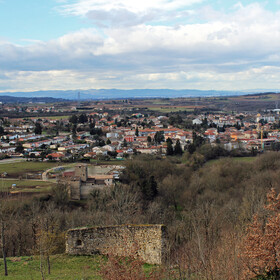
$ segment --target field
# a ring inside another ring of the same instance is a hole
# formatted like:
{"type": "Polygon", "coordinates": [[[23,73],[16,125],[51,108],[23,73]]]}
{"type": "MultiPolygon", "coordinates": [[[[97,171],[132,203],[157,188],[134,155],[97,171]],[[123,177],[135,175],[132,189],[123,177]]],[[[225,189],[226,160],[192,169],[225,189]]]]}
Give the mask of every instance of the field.
{"type": "Polygon", "coordinates": [[[59,163],[47,162],[41,162],[26,161],[22,162],[19,162],[3,164],[0,164],[0,174],[4,173],[4,172],[8,173],[9,178],[10,177],[17,177],[26,173],[33,172],[42,172],[46,170],[59,165],[59,163]]]}
{"type": "MultiPolygon", "coordinates": [[[[102,280],[102,277],[98,274],[100,274],[100,266],[105,264],[106,258],[99,255],[93,256],[71,256],[64,254],[56,255],[50,257],[51,269],[51,273],[49,276],[45,270],[45,280],[102,280]]],[[[42,279],[40,268],[40,263],[39,256],[32,256],[28,257],[12,257],[7,259],[8,276],[4,277],[3,259],[0,258],[0,279],[15,280],[25,280],[29,279],[34,280],[42,279]]],[[[153,265],[143,264],[143,269],[145,273],[149,273],[154,267],[153,265]]]]}
{"type": "Polygon", "coordinates": [[[92,164],[105,165],[123,165],[125,160],[126,159],[120,160],[108,160],[110,161],[102,160],[90,159],[90,163],[92,164]]]}
{"type": "Polygon", "coordinates": [[[224,111],[222,112],[243,111],[256,111],[266,109],[275,109],[276,104],[280,103],[280,93],[267,93],[265,94],[246,95],[236,96],[213,97],[197,98],[190,97],[182,98],[167,98],[146,99],[134,101],[133,105],[140,108],[143,107],[148,108],[148,110],[162,113],[166,113],[184,111],[193,111],[194,109],[209,110],[217,112],[224,111]]]}
{"type": "Polygon", "coordinates": [[[48,191],[56,184],[48,181],[27,180],[23,180],[5,179],[0,179],[0,191],[6,191],[8,190],[14,192],[19,192],[17,191],[24,192],[44,192],[48,191]],[[12,186],[15,185],[17,186],[12,186]]]}
{"type": "MultiPolygon", "coordinates": [[[[69,118],[71,116],[69,115],[63,115],[61,116],[46,116],[42,117],[43,119],[56,120],[64,120],[69,118]]],[[[30,119],[37,119],[37,117],[33,117],[30,119]]]]}
{"type": "MultiPolygon", "coordinates": [[[[253,162],[259,157],[233,157],[231,158],[230,159],[237,162],[253,162]]],[[[219,161],[223,159],[224,158],[221,158],[217,159],[210,160],[205,164],[210,165],[215,164],[219,162],[219,161]]]]}
{"type": "MultiPolygon", "coordinates": [[[[51,257],[51,275],[45,275],[45,280],[95,280],[102,279],[98,275],[99,264],[103,258],[99,256],[94,257],[84,256],[74,256],[60,255],[56,255],[51,257]]],[[[5,278],[3,268],[3,262],[0,258],[1,267],[0,265],[0,279],[15,280],[27,280],[25,279],[35,280],[42,279],[40,271],[40,267],[39,256],[33,257],[22,257],[8,258],[8,276],[5,278]]]]}
{"type": "Polygon", "coordinates": [[[47,119],[54,120],[62,120],[69,119],[70,116],[68,115],[64,115],[62,116],[52,116],[46,117],[47,119]]]}
{"type": "Polygon", "coordinates": [[[149,110],[154,111],[160,112],[163,113],[177,112],[182,111],[188,111],[190,112],[194,110],[193,108],[185,107],[172,107],[169,106],[165,107],[148,107],[149,110]]]}
{"type": "Polygon", "coordinates": [[[253,162],[259,157],[234,157],[233,159],[234,161],[243,162],[253,162]]]}

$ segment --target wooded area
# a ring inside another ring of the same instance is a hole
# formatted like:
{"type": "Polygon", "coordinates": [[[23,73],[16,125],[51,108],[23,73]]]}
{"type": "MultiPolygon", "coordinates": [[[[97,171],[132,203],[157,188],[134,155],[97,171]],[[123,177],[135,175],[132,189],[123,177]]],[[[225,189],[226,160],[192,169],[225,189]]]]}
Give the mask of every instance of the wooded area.
{"type": "MultiPolygon", "coordinates": [[[[2,256],[12,256],[37,255],[41,256],[42,273],[51,273],[50,255],[64,253],[64,233],[70,228],[88,225],[143,224],[165,224],[168,229],[170,253],[167,267],[176,267],[179,279],[248,279],[260,275],[267,276],[270,272],[279,277],[277,254],[279,254],[279,219],[280,197],[276,195],[280,189],[280,158],[278,152],[269,152],[249,162],[223,158],[195,168],[176,162],[176,158],[170,157],[160,160],[153,156],[141,155],[127,161],[125,169],[121,177],[121,182],[114,187],[93,192],[88,200],[80,202],[69,201],[66,186],[61,184],[54,188],[51,195],[29,199],[25,197],[9,197],[1,202],[0,216],[1,220],[2,256]],[[270,260],[267,256],[271,256],[271,250],[276,256],[270,260]],[[266,204],[266,195],[269,191],[268,204],[266,204]],[[271,187],[276,190],[270,193],[271,187]]],[[[261,279],[279,279],[277,278],[257,278],[261,279]]]]}

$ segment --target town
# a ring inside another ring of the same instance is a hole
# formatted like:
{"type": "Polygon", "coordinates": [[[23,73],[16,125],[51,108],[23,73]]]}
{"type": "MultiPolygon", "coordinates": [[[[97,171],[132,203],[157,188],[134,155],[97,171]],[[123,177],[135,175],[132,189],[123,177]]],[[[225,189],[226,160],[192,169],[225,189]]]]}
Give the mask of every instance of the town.
{"type": "Polygon", "coordinates": [[[1,136],[0,158],[25,158],[29,160],[73,162],[78,161],[103,160],[123,160],[136,154],[149,154],[162,156],[176,154],[181,156],[185,150],[192,154],[199,145],[208,144],[214,147],[218,145],[233,155],[235,150],[244,155],[253,154],[267,150],[280,150],[279,114],[280,110],[276,109],[265,109],[261,111],[215,112],[198,110],[196,106],[192,106],[193,110],[186,111],[182,110],[172,111],[172,107],[165,107],[171,111],[163,112],[167,109],[156,108],[152,111],[142,107],[133,106],[127,107],[129,101],[125,100],[118,105],[116,101],[106,102],[106,106],[101,102],[97,107],[95,102],[87,102],[86,106],[72,102],[64,104],[25,104],[14,106],[10,104],[2,104],[2,114],[0,130],[1,136]],[[5,118],[5,114],[11,116],[5,118]]]}

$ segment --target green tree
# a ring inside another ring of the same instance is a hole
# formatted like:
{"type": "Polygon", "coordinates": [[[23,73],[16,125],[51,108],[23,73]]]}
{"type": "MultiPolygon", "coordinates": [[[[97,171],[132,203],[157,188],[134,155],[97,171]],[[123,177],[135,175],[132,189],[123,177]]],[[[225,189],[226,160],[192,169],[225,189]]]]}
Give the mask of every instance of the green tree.
{"type": "Polygon", "coordinates": [[[97,135],[101,136],[103,133],[101,128],[93,128],[90,130],[90,134],[93,135],[97,135]]]}
{"type": "Polygon", "coordinates": [[[77,115],[73,114],[75,115],[73,115],[69,118],[69,122],[73,124],[77,124],[78,123],[78,119],[77,115]]]}
{"type": "Polygon", "coordinates": [[[187,151],[191,154],[193,154],[196,150],[196,148],[194,144],[192,143],[190,143],[187,147],[187,151]]]}
{"type": "Polygon", "coordinates": [[[164,132],[162,131],[157,131],[154,137],[155,144],[156,143],[158,143],[159,144],[164,141],[164,132]]]}
{"type": "Polygon", "coordinates": [[[138,136],[139,136],[139,131],[137,126],[136,128],[135,135],[138,136]]]}
{"type": "Polygon", "coordinates": [[[201,126],[205,129],[209,128],[208,127],[208,121],[206,117],[202,120],[201,126]]]}
{"type": "Polygon", "coordinates": [[[178,125],[182,123],[183,122],[182,117],[178,114],[174,116],[173,115],[169,117],[169,120],[168,121],[170,125],[178,125]]]}
{"type": "Polygon", "coordinates": [[[168,141],[167,144],[166,155],[168,155],[169,156],[174,154],[173,145],[172,147],[172,142],[168,141]]]}
{"type": "Polygon", "coordinates": [[[174,154],[177,155],[182,155],[183,153],[183,151],[179,140],[177,140],[174,148],[174,154]]]}
{"type": "Polygon", "coordinates": [[[197,135],[194,131],[192,136],[193,140],[193,144],[195,147],[196,148],[201,146],[205,141],[203,137],[199,135],[197,135]]]}
{"type": "Polygon", "coordinates": [[[103,147],[101,146],[105,146],[105,141],[103,139],[99,139],[99,140],[98,144],[97,142],[98,146],[103,147]]]}
{"type": "Polygon", "coordinates": [[[158,192],[158,186],[154,176],[151,176],[149,180],[150,189],[149,193],[149,197],[150,199],[154,199],[157,196],[158,192]]]}
{"type": "Polygon", "coordinates": [[[77,136],[77,125],[75,124],[73,124],[72,131],[72,137],[74,140],[77,136]]]}
{"type": "Polygon", "coordinates": [[[146,200],[152,200],[157,196],[158,192],[157,183],[154,177],[155,176],[150,176],[149,180],[143,180],[141,186],[141,191],[143,195],[146,200]]]}
{"type": "Polygon", "coordinates": [[[19,153],[23,153],[24,152],[24,148],[22,144],[19,142],[16,147],[15,152],[19,153]]]}
{"type": "Polygon", "coordinates": [[[90,119],[90,123],[89,126],[90,130],[95,128],[95,120],[94,119],[90,119]]]}
{"type": "Polygon", "coordinates": [[[80,115],[79,114],[78,122],[81,123],[87,123],[88,122],[88,118],[86,114],[84,113],[80,115]]]}
{"type": "Polygon", "coordinates": [[[123,147],[127,147],[127,140],[125,138],[123,142],[123,147]]]}
{"type": "Polygon", "coordinates": [[[168,143],[169,141],[172,145],[173,143],[173,142],[171,138],[169,136],[166,141],[168,143]]]}
{"type": "Polygon", "coordinates": [[[39,135],[42,134],[42,127],[40,123],[41,122],[36,122],[35,125],[34,133],[39,135]]]}

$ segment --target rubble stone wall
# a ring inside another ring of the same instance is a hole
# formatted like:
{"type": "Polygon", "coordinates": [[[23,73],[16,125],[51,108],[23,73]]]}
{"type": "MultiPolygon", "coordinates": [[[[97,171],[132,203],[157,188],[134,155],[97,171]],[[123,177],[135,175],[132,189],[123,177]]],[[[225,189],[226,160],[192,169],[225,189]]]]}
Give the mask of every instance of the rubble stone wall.
{"type": "Polygon", "coordinates": [[[86,255],[103,254],[101,255],[113,254],[119,256],[131,256],[136,257],[147,263],[154,264],[160,264],[164,261],[166,253],[166,228],[162,225],[122,225],[120,226],[96,227],[72,229],[67,232],[66,243],[66,253],[73,255],[86,255]]]}

